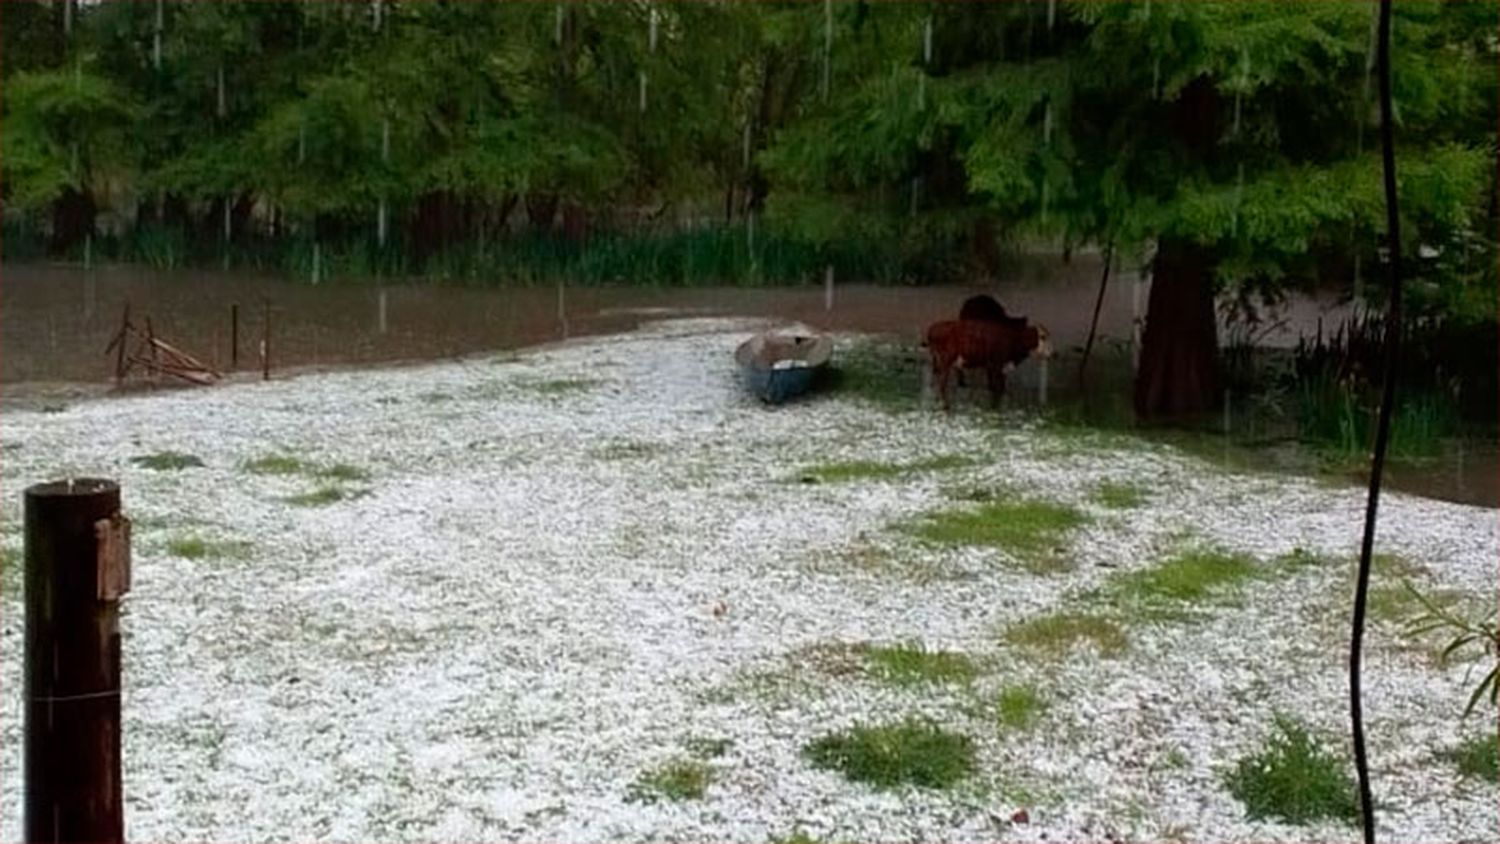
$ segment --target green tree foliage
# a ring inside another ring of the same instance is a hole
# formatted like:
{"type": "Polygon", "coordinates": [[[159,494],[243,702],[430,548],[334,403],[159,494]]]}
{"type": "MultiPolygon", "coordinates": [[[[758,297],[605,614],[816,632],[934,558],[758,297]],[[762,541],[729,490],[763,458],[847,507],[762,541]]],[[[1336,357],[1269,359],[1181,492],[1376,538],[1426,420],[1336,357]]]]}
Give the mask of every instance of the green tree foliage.
{"type": "Polygon", "coordinates": [[[139,110],[113,82],[77,67],[72,70],[21,72],[10,76],[5,83],[7,116],[0,128],[0,145],[4,151],[4,185],[6,200],[23,209],[45,209],[68,189],[97,196],[124,188],[137,172],[130,132],[139,110]]]}
{"type": "MultiPolygon", "coordinates": [[[[1273,286],[1315,278],[1334,262],[1359,256],[1373,268],[1383,228],[1369,68],[1372,38],[1369,4],[1196,2],[920,3],[474,3],[383,0],[338,3],[121,1],[78,6],[65,35],[57,4],[18,0],[4,4],[4,195],[8,206],[43,216],[68,187],[92,193],[131,216],[202,228],[231,202],[244,229],[266,232],[273,218],[295,229],[316,224],[368,238],[379,208],[409,238],[437,230],[458,241],[524,215],[539,230],[552,226],[556,207],[572,208],[604,225],[624,226],[670,207],[692,225],[762,214],[771,227],[828,254],[852,243],[897,243],[912,261],[905,274],[924,280],[1007,237],[1141,248],[1164,237],[1211,249],[1220,281],[1273,286]],[[1183,125],[1186,104],[1199,109],[1195,127],[1183,125]]],[[[1441,283],[1419,303],[1472,310],[1487,301],[1496,173],[1497,7],[1489,3],[1414,1],[1397,6],[1395,82],[1404,231],[1439,252],[1417,269],[1441,283]]]]}
{"type": "MultiPolygon", "coordinates": [[[[957,206],[990,212],[1021,233],[1140,246],[1160,237],[1179,238],[1215,249],[1226,279],[1271,281],[1310,274],[1321,250],[1374,252],[1384,215],[1371,102],[1364,89],[1370,46],[1370,9],[1356,3],[1122,3],[1107,1],[1061,5],[1052,29],[1039,19],[1038,3],[892,8],[883,34],[895,43],[859,71],[838,77],[847,87],[784,134],[765,161],[789,188],[812,190],[867,211],[876,196],[901,192],[914,178],[941,183],[944,165],[957,161],[963,172],[957,206]],[[1180,103],[1188,95],[1202,100],[1204,137],[1190,144],[1177,125],[1180,103]],[[934,15],[937,58],[925,68],[917,48],[917,15],[934,15]],[[922,73],[930,74],[925,104],[917,94],[922,73]]],[[[1410,3],[1398,8],[1396,87],[1403,209],[1411,244],[1451,245],[1462,231],[1475,229],[1494,176],[1495,9],[1479,3],[1410,3]]],[[[807,218],[810,236],[828,237],[826,202],[807,218]]],[[[838,40],[859,45],[881,37],[850,31],[838,40]]]]}

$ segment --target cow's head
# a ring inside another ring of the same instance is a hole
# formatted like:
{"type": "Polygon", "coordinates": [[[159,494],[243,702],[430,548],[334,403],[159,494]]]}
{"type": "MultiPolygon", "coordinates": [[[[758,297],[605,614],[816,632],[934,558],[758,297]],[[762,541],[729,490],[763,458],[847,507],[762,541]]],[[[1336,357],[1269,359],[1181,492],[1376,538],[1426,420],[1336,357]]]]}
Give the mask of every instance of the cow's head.
{"type": "Polygon", "coordinates": [[[1044,326],[1037,324],[1033,324],[1028,327],[1028,340],[1030,344],[1031,355],[1044,360],[1050,358],[1053,354],[1053,348],[1048,330],[1044,326]]]}

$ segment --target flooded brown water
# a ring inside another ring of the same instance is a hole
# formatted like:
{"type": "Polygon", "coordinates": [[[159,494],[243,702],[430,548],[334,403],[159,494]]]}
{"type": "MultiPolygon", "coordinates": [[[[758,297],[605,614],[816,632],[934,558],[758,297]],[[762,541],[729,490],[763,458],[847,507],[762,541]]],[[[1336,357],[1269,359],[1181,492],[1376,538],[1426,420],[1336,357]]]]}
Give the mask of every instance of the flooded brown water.
{"type": "MultiPolygon", "coordinates": [[[[685,315],[747,315],[802,321],[824,329],[888,333],[916,338],[927,323],[952,316],[963,298],[984,288],[836,286],[833,310],[826,310],[823,287],[714,288],[570,287],[560,292],[557,288],[473,288],[427,285],[311,285],[237,274],[157,271],[135,267],[104,267],[92,271],[56,266],[0,267],[0,392],[40,382],[97,383],[109,379],[114,363],[102,352],[118,328],[127,301],[137,326],[148,316],[157,335],[217,369],[231,369],[231,307],[239,305],[239,369],[256,370],[268,304],[273,369],[433,359],[627,329],[646,320],[685,315]]],[[[1013,312],[1027,314],[1049,326],[1058,342],[1084,342],[1098,267],[1081,260],[1073,262],[1087,291],[1025,282],[993,289],[1013,312]],[[1078,293],[1088,293],[1085,308],[1075,302],[1078,293]]],[[[1116,283],[1101,315],[1101,332],[1129,336],[1132,303],[1130,286],[1116,283]]]]}
{"type": "MultiPolygon", "coordinates": [[[[103,351],[117,330],[127,301],[135,324],[143,326],[148,316],[157,335],[220,371],[233,371],[231,308],[238,304],[238,378],[254,378],[260,369],[258,351],[269,307],[272,377],[304,369],[440,359],[630,329],[644,322],[675,316],[754,316],[797,321],[827,330],[883,333],[917,342],[924,325],[953,316],[964,298],[978,292],[993,293],[1012,311],[1047,325],[1061,356],[1052,367],[1053,401],[1068,401],[1077,352],[1086,339],[1101,268],[1098,256],[1078,255],[1069,262],[1046,258],[1030,259],[1007,283],[991,286],[894,287],[839,283],[828,310],[824,287],[708,288],[479,288],[438,285],[308,284],[234,273],[154,270],[140,267],[0,266],[0,401],[11,407],[104,394],[109,389],[115,361],[103,351]]],[[[1474,448],[1432,466],[1391,468],[1391,485],[1417,494],[1500,507],[1500,456],[1493,447],[1474,448]]],[[[1128,390],[1128,349],[1136,308],[1144,309],[1147,291],[1135,272],[1115,270],[1100,313],[1100,378],[1090,378],[1093,390],[1128,390]]],[[[1300,298],[1278,315],[1285,323],[1261,341],[1285,347],[1347,313],[1334,303],[1300,298]]],[[[1035,373],[1023,367],[1015,385],[1024,390],[1034,385],[1035,373]]]]}

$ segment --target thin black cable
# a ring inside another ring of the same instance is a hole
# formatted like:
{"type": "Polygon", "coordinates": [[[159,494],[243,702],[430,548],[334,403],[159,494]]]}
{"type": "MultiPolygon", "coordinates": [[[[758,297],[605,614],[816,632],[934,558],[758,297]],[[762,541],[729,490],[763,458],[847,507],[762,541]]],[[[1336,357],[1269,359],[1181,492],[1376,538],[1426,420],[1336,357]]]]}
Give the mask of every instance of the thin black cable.
{"type": "Polygon", "coordinates": [[[1091,321],[1089,334],[1081,358],[1078,375],[1078,386],[1081,394],[1084,388],[1086,368],[1094,342],[1100,313],[1108,282],[1113,255],[1113,239],[1106,244],[1104,255],[1104,267],[1091,321]]]}
{"type": "Polygon", "coordinates": [[[1350,698],[1355,762],[1358,775],[1364,838],[1365,844],[1375,844],[1375,826],[1365,742],[1361,696],[1362,641],[1364,632],[1369,578],[1380,489],[1395,398],[1397,365],[1402,328],[1401,291],[1401,243],[1394,154],[1391,88],[1390,82],[1391,0],[1380,0],[1377,54],[1377,68],[1381,114],[1380,126],[1388,236],[1390,287],[1385,329],[1386,356],[1382,394],[1377,423],[1353,614],[1350,656],[1350,698]]]}

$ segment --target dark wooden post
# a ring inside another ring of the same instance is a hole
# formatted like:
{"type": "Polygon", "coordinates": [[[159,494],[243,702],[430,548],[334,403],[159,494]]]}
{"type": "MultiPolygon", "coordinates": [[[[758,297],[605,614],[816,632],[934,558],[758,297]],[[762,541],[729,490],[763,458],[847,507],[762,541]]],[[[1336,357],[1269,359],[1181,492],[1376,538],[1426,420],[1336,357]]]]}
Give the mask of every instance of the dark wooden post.
{"type": "Polygon", "coordinates": [[[231,369],[237,369],[238,365],[238,331],[239,325],[238,308],[238,304],[236,303],[231,305],[231,369]]]}
{"type": "Polygon", "coordinates": [[[263,374],[263,380],[269,380],[270,362],[270,323],[271,315],[269,298],[265,298],[263,302],[264,306],[264,313],[263,336],[260,349],[263,374]]]}
{"type": "Polygon", "coordinates": [[[29,844],[70,842],[123,843],[120,712],[121,646],[118,628],[118,601],[129,586],[129,523],[120,515],[120,489],[112,480],[73,479],[30,486],[25,492],[25,724],[24,747],[25,789],[25,841],[29,844]]]}
{"type": "Polygon", "coordinates": [[[126,351],[125,346],[129,339],[130,315],[130,306],[128,300],[124,306],[120,331],[116,338],[119,344],[116,354],[115,380],[117,387],[123,380],[125,369],[125,359],[126,351]]]}

